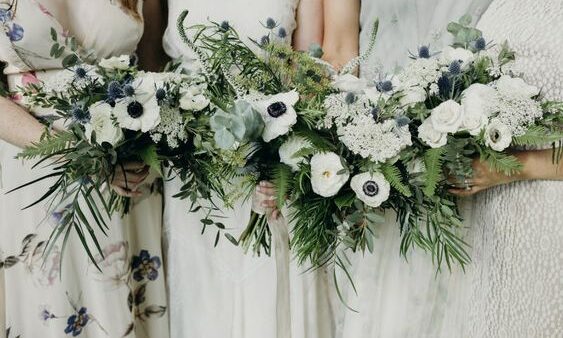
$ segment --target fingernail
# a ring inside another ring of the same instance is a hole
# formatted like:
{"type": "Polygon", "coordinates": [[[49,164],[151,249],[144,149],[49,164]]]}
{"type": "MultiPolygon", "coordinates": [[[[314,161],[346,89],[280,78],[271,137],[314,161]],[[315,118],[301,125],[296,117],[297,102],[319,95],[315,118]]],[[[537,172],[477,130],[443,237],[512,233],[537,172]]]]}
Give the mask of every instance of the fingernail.
{"type": "Polygon", "coordinates": [[[260,184],[261,187],[265,187],[266,186],[266,182],[265,181],[261,181],[260,184]]]}

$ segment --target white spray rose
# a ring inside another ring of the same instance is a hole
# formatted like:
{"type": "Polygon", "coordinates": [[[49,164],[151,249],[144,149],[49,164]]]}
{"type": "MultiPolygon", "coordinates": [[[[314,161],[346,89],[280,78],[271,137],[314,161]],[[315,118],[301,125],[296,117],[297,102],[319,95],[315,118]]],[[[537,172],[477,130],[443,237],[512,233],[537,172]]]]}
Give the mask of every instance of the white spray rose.
{"type": "Polygon", "coordinates": [[[447,144],[447,133],[443,133],[435,130],[432,123],[431,118],[428,118],[419,126],[418,131],[419,136],[423,142],[432,148],[439,148],[447,144]]]}
{"type": "Polygon", "coordinates": [[[412,106],[418,103],[426,101],[427,94],[424,88],[417,86],[412,87],[407,87],[402,89],[401,92],[402,95],[400,99],[400,104],[407,107],[412,106]]]}
{"type": "Polygon", "coordinates": [[[351,74],[345,74],[343,75],[339,75],[334,78],[333,85],[335,88],[343,92],[347,92],[360,93],[366,88],[368,83],[366,79],[361,79],[351,74]]]}
{"type": "Polygon", "coordinates": [[[466,69],[475,59],[475,55],[470,51],[466,49],[462,48],[455,48],[448,46],[443,50],[441,58],[440,57],[440,62],[445,65],[448,65],[455,61],[461,62],[462,69],[466,69]]]}
{"type": "Polygon", "coordinates": [[[312,145],[307,139],[298,136],[290,137],[290,138],[280,146],[279,151],[280,161],[285,164],[291,167],[293,171],[298,171],[301,163],[305,162],[305,158],[301,156],[295,156],[298,152],[304,149],[312,147],[312,145]]]}
{"type": "Polygon", "coordinates": [[[314,155],[311,160],[311,182],[313,190],[316,194],[325,197],[330,197],[336,195],[342,187],[349,179],[349,175],[348,171],[342,173],[341,171],[346,168],[343,167],[341,158],[336,153],[331,152],[327,153],[322,153],[314,155]]]}
{"type": "Polygon", "coordinates": [[[99,62],[99,66],[106,69],[115,69],[124,70],[129,68],[130,64],[130,57],[126,55],[122,55],[120,56],[107,58],[103,59],[99,62]]]}
{"type": "Polygon", "coordinates": [[[90,119],[89,123],[85,124],[85,134],[88,139],[92,140],[92,134],[95,133],[96,137],[96,142],[99,144],[106,142],[114,146],[124,137],[121,129],[115,125],[112,119],[112,112],[113,108],[107,103],[103,102],[98,102],[89,107],[90,119]]]}
{"type": "Polygon", "coordinates": [[[456,133],[459,129],[462,123],[463,113],[461,105],[451,99],[442,103],[437,107],[432,110],[431,115],[431,119],[433,127],[436,131],[444,133],[456,133]]]}
{"type": "Polygon", "coordinates": [[[497,89],[502,95],[510,97],[520,97],[531,98],[539,94],[540,90],[536,87],[528,84],[521,78],[514,78],[508,75],[504,75],[498,79],[496,85],[497,89]]]}

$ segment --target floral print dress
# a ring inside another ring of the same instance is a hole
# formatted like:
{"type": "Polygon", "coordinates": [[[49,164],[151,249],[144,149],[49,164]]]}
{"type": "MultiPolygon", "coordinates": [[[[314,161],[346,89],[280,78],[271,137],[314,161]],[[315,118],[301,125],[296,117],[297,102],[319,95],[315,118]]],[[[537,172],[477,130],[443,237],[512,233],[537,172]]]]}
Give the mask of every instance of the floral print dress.
{"type": "MultiPolygon", "coordinates": [[[[14,159],[20,149],[0,140],[0,336],[28,338],[96,337],[168,337],[168,317],[161,245],[162,199],[156,184],[147,185],[147,194],[133,201],[132,211],[123,218],[116,217],[112,220],[108,236],[98,233],[103,254],[95,257],[101,272],[90,262],[76,235],[70,237],[62,260],[59,245],[46,257],[42,254],[53,227],[60,218],[60,213],[46,214],[46,205],[41,203],[22,212],[23,207],[35,201],[49,188],[51,182],[44,182],[10,194],[5,192],[45,174],[39,170],[31,170],[31,164],[14,159]]],[[[0,4],[0,25],[5,32],[0,32],[0,59],[8,65],[5,69],[10,90],[25,84],[56,79],[69,73],[61,67],[65,52],[57,58],[49,57],[52,44],[74,37],[83,52],[88,54],[92,60],[134,52],[143,31],[142,22],[131,17],[121,8],[118,1],[102,0],[2,0],[0,4]]],[[[30,109],[35,116],[43,117],[51,112],[38,109],[30,109]]],[[[14,102],[22,104],[20,97],[13,97],[14,102]]]]}

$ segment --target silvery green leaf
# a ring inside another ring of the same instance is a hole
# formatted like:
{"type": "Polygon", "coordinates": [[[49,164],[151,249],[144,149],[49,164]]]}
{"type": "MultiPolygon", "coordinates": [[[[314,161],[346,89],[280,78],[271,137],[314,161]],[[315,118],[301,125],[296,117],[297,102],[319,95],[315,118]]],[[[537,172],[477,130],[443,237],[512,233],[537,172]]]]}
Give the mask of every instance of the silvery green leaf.
{"type": "Polygon", "coordinates": [[[466,14],[459,19],[459,23],[462,25],[468,26],[471,25],[472,21],[472,16],[470,14],[466,14]]]}
{"type": "Polygon", "coordinates": [[[237,116],[233,116],[230,121],[231,123],[229,127],[229,129],[233,136],[239,141],[244,141],[247,133],[247,129],[245,123],[243,119],[237,116]]]}
{"type": "Polygon", "coordinates": [[[261,134],[264,127],[264,122],[259,112],[257,112],[251,104],[246,101],[237,101],[233,109],[234,114],[241,117],[242,121],[245,126],[246,130],[245,138],[249,140],[256,138],[261,134]]]}
{"type": "Polygon", "coordinates": [[[219,147],[223,149],[231,149],[235,143],[235,138],[226,128],[222,128],[215,131],[215,133],[214,138],[217,145],[219,147]]]}

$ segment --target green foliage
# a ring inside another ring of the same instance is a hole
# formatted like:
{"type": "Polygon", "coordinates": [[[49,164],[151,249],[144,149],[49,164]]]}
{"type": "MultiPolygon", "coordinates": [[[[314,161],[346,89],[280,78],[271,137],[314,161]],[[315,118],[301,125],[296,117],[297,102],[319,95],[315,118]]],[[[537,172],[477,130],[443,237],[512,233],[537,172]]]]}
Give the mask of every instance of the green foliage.
{"type": "Polygon", "coordinates": [[[425,185],[423,191],[426,196],[434,196],[437,187],[439,182],[443,175],[442,172],[442,165],[444,152],[444,148],[436,148],[434,149],[429,149],[425,152],[424,157],[425,171],[424,175],[425,185]]]}
{"type": "Polygon", "coordinates": [[[287,200],[291,190],[292,180],[292,172],[290,167],[284,164],[279,164],[273,168],[272,173],[272,181],[276,188],[276,198],[278,209],[282,209],[285,204],[287,200]]]}
{"type": "Polygon", "coordinates": [[[488,148],[482,148],[481,151],[481,161],[487,162],[491,170],[493,170],[497,172],[501,172],[506,175],[509,176],[515,175],[521,171],[523,167],[522,163],[514,155],[510,155],[505,153],[497,152],[488,148]]]}
{"type": "Polygon", "coordinates": [[[388,164],[384,164],[381,168],[382,173],[391,186],[404,196],[408,197],[412,197],[412,192],[408,185],[404,183],[402,174],[398,168],[394,165],[388,164]]]}
{"type": "Polygon", "coordinates": [[[261,134],[264,127],[264,122],[259,112],[254,109],[251,104],[245,101],[236,101],[232,107],[227,112],[219,110],[210,118],[210,128],[215,132],[214,139],[218,146],[223,149],[233,149],[235,145],[243,143],[255,141],[261,134]]]}
{"type": "Polygon", "coordinates": [[[18,154],[18,158],[30,160],[30,159],[41,158],[51,156],[62,152],[74,143],[78,141],[76,136],[72,130],[67,130],[54,133],[47,131],[43,134],[39,141],[25,148],[18,154]]]}
{"type": "Polygon", "coordinates": [[[539,146],[553,143],[563,139],[563,132],[558,132],[550,130],[546,127],[539,125],[529,127],[524,135],[513,137],[513,144],[519,146],[539,146]]]}

